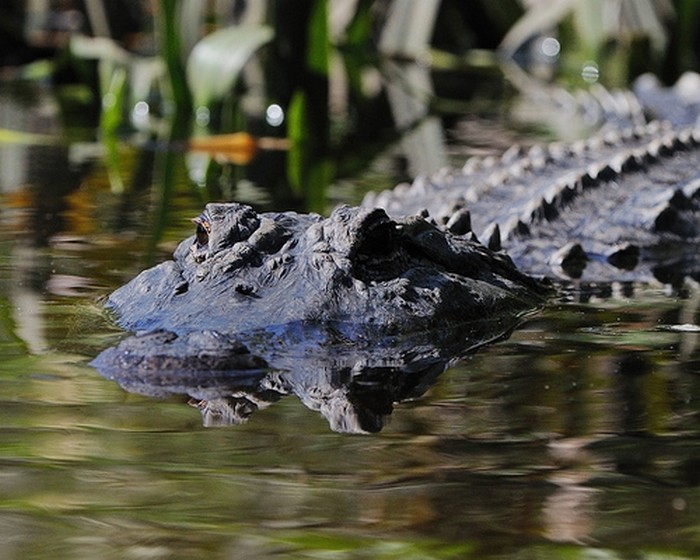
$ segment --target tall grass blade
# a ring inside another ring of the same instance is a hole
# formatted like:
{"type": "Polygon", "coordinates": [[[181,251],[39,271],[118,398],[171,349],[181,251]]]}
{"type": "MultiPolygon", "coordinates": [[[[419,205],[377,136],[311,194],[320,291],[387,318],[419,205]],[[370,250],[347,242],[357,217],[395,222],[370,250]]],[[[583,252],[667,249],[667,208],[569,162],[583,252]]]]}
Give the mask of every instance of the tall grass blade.
{"type": "Polygon", "coordinates": [[[161,31],[162,51],[171,85],[173,98],[178,111],[189,113],[191,108],[192,100],[187,84],[183,62],[181,38],[179,32],[179,24],[182,5],[175,0],[161,0],[162,15],[161,20],[161,31]]]}
{"type": "MultiPolygon", "coordinates": [[[[124,184],[121,174],[121,160],[118,147],[117,132],[119,127],[123,121],[123,111],[127,86],[127,70],[118,66],[112,73],[110,82],[103,96],[102,111],[100,119],[100,128],[105,149],[105,160],[112,192],[121,195],[124,191],[124,184]]],[[[101,60],[101,64],[112,64],[101,60]]],[[[103,70],[102,75],[107,74],[103,70]]]]}

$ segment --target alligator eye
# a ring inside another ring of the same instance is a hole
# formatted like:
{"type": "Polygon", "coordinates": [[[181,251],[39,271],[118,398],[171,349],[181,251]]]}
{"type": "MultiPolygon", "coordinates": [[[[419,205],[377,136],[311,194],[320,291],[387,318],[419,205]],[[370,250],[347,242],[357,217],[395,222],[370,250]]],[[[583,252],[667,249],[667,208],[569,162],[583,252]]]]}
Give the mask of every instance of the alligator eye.
{"type": "Polygon", "coordinates": [[[210,227],[208,222],[197,222],[196,233],[196,239],[198,246],[204,246],[208,244],[209,239],[210,227]]]}

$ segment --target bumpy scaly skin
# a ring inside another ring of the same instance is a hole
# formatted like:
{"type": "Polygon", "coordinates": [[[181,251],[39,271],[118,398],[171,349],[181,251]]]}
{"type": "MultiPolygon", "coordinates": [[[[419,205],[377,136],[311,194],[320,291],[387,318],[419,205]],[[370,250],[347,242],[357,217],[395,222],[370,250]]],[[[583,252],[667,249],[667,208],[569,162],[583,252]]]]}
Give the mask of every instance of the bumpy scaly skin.
{"type": "Polygon", "coordinates": [[[165,329],[179,333],[206,330],[238,334],[285,329],[308,323],[328,325],[344,339],[359,341],[459,324],[502,312],[510,314],[537,306],[545,292],[538,283],[517,270],[507,256],[495,254],[468,237],[445,232],[418,217],[390,220],[382,209],[339,207],[328,218],[290,213],[258,214],[246,205],[232,204],[209,204],[197,221],[197,234],[181,243],[173,259],[146,271],[108,297],[108,306],[115,311],[120,325],[129,330],[165,329]]]}
{"type": "Polygon", "coordinates": [[[472,159],[460,170],[446,170],[385,192],[368,194],[362,206],[384,208],[392,217],[419,213],[447,230],[463,234],[470,229],[493,250],[504,249],[520,269],[530,274],[595,281],[659,281],[674,283],[687,276],[700,277],[700,129],[694,126],[700,112],[700,76],[688,73],[672,88],[663,88],[649,75],[635,83],[636,98],[648,116],[664,120],[644,125],[626,125],[623,117],[590,139],[571,144],[555,143],[523,150],[515,146],[500,158],[472,159]]]}
{"type": "Polygon", "coordinates": [[[367,197],[363,205],[385,208],[390,215],[400,216],[421,211],[449,230],[461,233],[469,227],[494,250],[504,249],[526,273],[598,281],[648,281],[673,267],[678,275],[697,275],[700,269],[697,256],[700,231],[700,131],[692,129],[679,130],[656,123],[605,134],[573,145],[551,144],[545,147],[537,146],[524,153],[515,148],[498,160],[472,160],[459,172],[445,172],[430,179],[420,178],[411,185],[367,197]]]}

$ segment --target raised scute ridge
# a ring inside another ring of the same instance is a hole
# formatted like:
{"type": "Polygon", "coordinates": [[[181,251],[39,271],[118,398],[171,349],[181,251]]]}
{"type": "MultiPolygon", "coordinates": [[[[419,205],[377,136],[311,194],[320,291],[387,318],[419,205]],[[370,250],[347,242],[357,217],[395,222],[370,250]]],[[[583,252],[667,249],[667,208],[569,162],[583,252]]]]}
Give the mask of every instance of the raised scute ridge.
{"type": "MultiPolygon", "coordinates": [[[[523,149],[515,145],[500,157],[470,158],[460,172],[441,172],[432,177],[422,177],[410,185],[366,197],[363,205],[383,207],[391,216],[404,216],[420,211],[436,224],[454,224],[456,213],[468,215],[473,237],[483,239],[492,250],[505,250],[520,268],[529,273],[557,278],[579,278],[596,281],[669,279],[668,268],[675,268],[675,277],[700,275],[700,263],[696,257],[700,232],[700,199],[698,195],[700,160],[700,131],[696,128],[678,126],[678,122],[687,124],[692,110],[697,120],[700,95],[687,93],[693,89],[680,84],[668,91],[644,85],[645,99],[656,99],[656,112],[669,117],[668,121],[606,128],[593,137],[568,144],[560,142],[523,149]],[[667,103],[679,98],[679,90],[684,92],[679,101],[683,108],[683,118],[663,113],[659,99],[667,103]],[[562,257],[570,253],[572,247],[578,248],[569,260],[562,257]]],[[[615,102],[598,91],[596,96],[611,109],[615,102]]],[[[700,78],[684,76],[684,82],[698,83],[700,78]]],[[[631,94],[627,94],[625,104],[632,102],[631,94]]],[[[640,114],[631,103],[632,114],[640,114]]]]}

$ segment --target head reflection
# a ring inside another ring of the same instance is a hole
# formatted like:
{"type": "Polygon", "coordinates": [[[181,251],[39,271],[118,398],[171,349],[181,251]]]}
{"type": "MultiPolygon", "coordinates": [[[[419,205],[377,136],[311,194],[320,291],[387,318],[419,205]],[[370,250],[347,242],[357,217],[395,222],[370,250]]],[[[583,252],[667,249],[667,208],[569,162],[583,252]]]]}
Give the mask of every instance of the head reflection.
{"type": "Polygon", "coordinates": [[[421,396],[451,363],[485,345],[508,335],[518,321],[506,322],[502,320],[474,323],[460,329],[437,333],[423,333],[379,347],[360,347],[337,343],[322,332],[302,332],[293,340],[262,340],[258,332],[253,343],[213,332],[201,332],[182,335],[163,331],[142,334],[125,339],[119,345],[102,352],[91,364],[104,376],[115,381],[127,391],[160,398],[176,395],[187,395],[189,404],[200,410],[204,426],[211,427],[239,425],[249,420],[252,415],[288,395],[296,396],[307,408],[322,414],[333,431],[345,433],[375,433],[382,430],[396,403],[421,396]],[[270,348],[282,348],[262,357],[247,348],[255,345],[270,348]]]}

